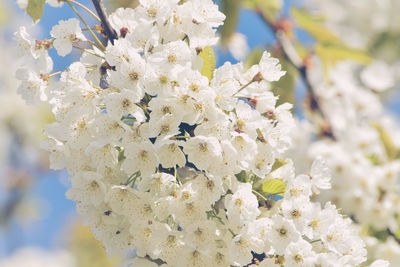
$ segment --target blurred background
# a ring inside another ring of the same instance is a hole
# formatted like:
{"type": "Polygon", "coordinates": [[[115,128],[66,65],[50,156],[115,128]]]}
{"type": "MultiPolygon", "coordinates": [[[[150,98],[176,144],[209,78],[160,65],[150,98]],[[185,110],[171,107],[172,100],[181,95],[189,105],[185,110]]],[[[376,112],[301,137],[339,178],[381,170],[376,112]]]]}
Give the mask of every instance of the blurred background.
{"type": "MultiPolygon", "coordinates": [[[[52,27],[61,19],[66,19],[76,16],[67,4],[57,9],[46,4],[43,18],[32,28],[32,21],[23,8],[27,1],[0,0],[0,189],[0,266],[75,266],[120,266],[125,261],[120,258],[108,259],[100,243],[95,240],[87,227],[83,226],[72,201],[66,199],[65,194],[69,186],[68,175],[65,171],[52,171],[48,169],[47,154],[39,149],[43,126],[53,121],[49,106],[44,105],[38,108],[25,105],[16,92],[18,83],[14,78],[18,63],[13,54],[14,47],[13,34],[21,26],[26,26],[35,39],[40,40],[47,38],[52,27]]],[[[297,51],[307,63],[307,57],[319,56],[323,64],[333,64],[340,60],[353,60],[363,63],[371,58],[385,64],[386,72],[378,75],[391,75],[391,82],[382,97],[386,107],[398,117],[400,113],[400,96],[398,92],[398,75],[400,55],[400,0],[328,0],[324,1],[316,0],[221,0],[216,2],[227,16],[226,24],[219,32],[221,39],[220,45],[215,48],[218,66],[227,61],[235,63],[243,60],[248,67],[258,61],[263,50],[268,49],[275,57],[280,57],[283,67],[288,73],[275,87],[276,93],[282,96],[280,101],[294,102],[297,115],[302,116],[302,105],[305,96],[304,81],[298,78],[298,73],[282,56],[276,46],[276,31],[281,30],[294,36],[297,51]],[[340,36],[343,42],[336,47],[335,36],[340,36]]],[[[49,51],[54,63],[54,71],[64,70],[78,55],[73,53],[63,58],[57,55],[54,49],[49,51]]],[[[134,7],[137,3],[131,0],[104,0],[109,12],[120,6],[129,6],[134,7]]],[[[90,1],[79,1],[94,10],[90,1]]],[[[86,20],[94,24],[91,17],[82,12],[86,20]]]]}

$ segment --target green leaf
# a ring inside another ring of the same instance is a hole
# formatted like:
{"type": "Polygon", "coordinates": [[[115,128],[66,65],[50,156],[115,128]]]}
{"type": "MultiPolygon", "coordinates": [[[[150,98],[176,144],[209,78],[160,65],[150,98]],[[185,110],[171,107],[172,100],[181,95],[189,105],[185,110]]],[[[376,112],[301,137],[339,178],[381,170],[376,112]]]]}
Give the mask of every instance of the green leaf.
{"type": "Polygon", "coordinates": [[[221,10],[226,16],[226,20],[225,18],[224,24],[221,30],[221,39],[220,39],[223,46],[227,45],[232,35],[235,33],[237,24],[238,24],[240,5],[240,1],[236,0],[221,0],[221,10]]]}
{"type": "Polygon", "coordinates": [[[216,68],[216,62],[214,50],[209,46],[207,46],[202,49],[202,50],[199,54],[199,55],[203,60],[203,66],[201,72],[201,74],[209,79],[209,81],[211,81],[213,77],[215,68],[216,68]]]}
{"type": "Polygon", "coordinates": [[[241,171],[240,173],[235,174],[236,177],[238,181],[245,183],[248,182],[247,177],[247,173],[245,171],[241,171]]]}
{"type": "Polygon", "coordinates": [[[286,191],[286,184],[280,179],[269,179],[263,183],[261,188],[263,193],[276,195],[283,196],[285,191],[286,191]]]}
{"type": "Polygon", "coordinates": [[[287,162],[282,159],[276,159],[272,167],[271,172],[271,173],[283,166],[289,163],[287,162]]]}
{"type": "Polygon", "coordinates": [[[28,3],[27,8],[26,10],[28,14],[32,19],[35,23],[39,20],[40,20],[43,15],[43,11],[45,3],[45,0],[29,0],[28,3]]]}
{"type": "Polygon", "coordinates": [[[343,43],[341,39],[327,28],[321,23],[323,21],[320,16],[317,17],[312,15],[305,10],[293,7],[291,10],[291,13],[295,20],[297,25],[302,29],[306,31],[318,41],[323,43],[336,44],[341,44],[343,43]]]}
{"type": "Polygon", "coordinates": [[[254,48],[249,54],[245,60],[244,65],[245,69],[247,70],[253,66],[254,65],[259,64],[260,61],[263,54],[264,50],[260,48],[254,48]]]}
{"type": "Polygon", "coordinates": [[[348,60],[352,60],[362,64],[369,64],[372,60],[370,56],[365,52],[361,50],[357,49],[350,48],[344,45],[324,44],[317,44],[314,49],[316,53],[320,58],[326,73],[328,68],[334,66],[340,61],[348,60]]]}
{"type": "MultiPolygon", "coordinates": [[[[256,12],[262,12],[264,16],[266,16],[270,21],[274,21],[277,14],[282,9],[282,5],[283,1],[281,0],[242,0],[242,6],[245,8],[252,10],[256,12]]],[[[238,0],[229,0],[232,1],[240,1],[238,0]]]]}
{"type": "Polygon", "coordinates": [[[378,131],[380,138],[385,150],[387,156],[390,161],[391,161],[395,160],[398,156],[399,153],[398,152],[390,136],[384,128],[378,123],[374,123],[372,126],[378,131]]]}

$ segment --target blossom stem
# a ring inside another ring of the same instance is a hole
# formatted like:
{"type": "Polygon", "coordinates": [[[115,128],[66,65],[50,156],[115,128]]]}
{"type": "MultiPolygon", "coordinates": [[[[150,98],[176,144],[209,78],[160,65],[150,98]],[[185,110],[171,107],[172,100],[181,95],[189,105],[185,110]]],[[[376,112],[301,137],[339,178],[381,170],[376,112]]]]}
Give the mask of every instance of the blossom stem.
{"type": "Polygon", "coordinates": [[[98,58],[102,58],[101,56],[94,53],[88,50],[78,46],[72,45],[73,47],[77,49],[92,55],[95,56],[100,57],[98,58]]]}
{"type": "Polygon", "coordinates": [[[179,178],[177,171],[176,166],[174,166],[174,176],[177,181],[180,187],[181,185],[182,187],[182,183],[179,178]]]}
{"type": "Polygon", "coordinates": [[[83,9],[87,12],[99,22],[101,22],[100,18],[93,12],[88,8],[82,4],[74,0],[68,0],[72,3],[76,5],[77,5],[83,9]]]}
{"type": "Polygon", "coordinates": [[[87,40],[87,42],[101,50],[102,50],[102,48],[94,42],[90,40],[87,40]]]}
{"type": "Polygon", "coordinates": [[[252,80],[243,86],[235,93],[232,95],[234,96],[246,88],[255,81],[253,80],[252,80]]]}
{"type": "Polygon", "coordinates": [[[60,71],[53,73],[49,74],[48,77],[48,78],[56,76],[66,71],[67,70],[62,70],[64,71],[60,71]]]}
{"type": "Polygon", "coordinates": [[[90,32],[95,39],[97,41],[101,48],[101,50],[105,50],[105,48],[101,41],[100,41],[96,35],[91,29],[89,25],[87,23],[75,8],[71,3],[70,0],[66,0],[67,3],[80,19],[85,25],[86,27],[90,32]]]}
{"type": "Polygon", "coordinates": [[[129,185],[132,181],[133,183],[132,185],[134,186],[135,183],[137,178],[141,175],[140,172],[141,171],[138,171],[134,173],[130,176],[125,184],[125,185],[129,185]]]}
{"type": "Polygon", "coordinates": [[[191,137],[186,135],[184,136],[174,136],[171,138],[176,139],[187,139],[191,137]]]}
{"type": "Polygon", "coordinates": [[[265,201],[269,200],[261,194],[255,190],[253,188],[252,192],[259,197],[265,201]]]}

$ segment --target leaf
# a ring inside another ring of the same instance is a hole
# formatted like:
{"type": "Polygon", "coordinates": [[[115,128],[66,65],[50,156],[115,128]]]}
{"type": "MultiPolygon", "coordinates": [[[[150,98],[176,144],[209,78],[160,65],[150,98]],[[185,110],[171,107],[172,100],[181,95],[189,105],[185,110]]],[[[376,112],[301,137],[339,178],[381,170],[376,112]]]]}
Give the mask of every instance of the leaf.
{"type": "Polygon", "coordinates": [[[202,50],[199,54],[199,55],[203,60],[203,66],[201,72],[201,74],[209,79],[209,81],[211,81],[213,77],[215,68],[216,68],[216,62],[214,50],[209,46],[207,46],[202,49],[202,50]]]}
{"type": "Polygon", "coordinates": [[[263,183],[261,188],[263,193],[276,195],[283,196],[285,191],[286,191],[286,184],[280,179],[269,179],[263,183]]]}
{"type": "Polygon", "coordinates": [[[276,159],[272,167],[271,172],[271,173],[283,166],[289,163],[287,162],[282,159],[276,159]]]}
{"type": "Polygon", "coordinates": [[[245,183],[247,182],[247,174],[246,172],[242,170],[240,173],[235,174],[236,177],[238,181],[245,183]]]}
{"type": "MultiPolygon", "coordinates": [[[[264,16],[266,16],[270,21],[274,21],[276,16],[279,11],[281,11],[283,4],[282,6],[283,1],[281,0],[242,0],[242,6],[245,8],[252,10],[256,12],[262,12],[264,16]]],[[[230,1],[239,1],[237,0],[227,0],[230,1]]]]}
{"type": "Polygon", "coordinates": [[[291,13],[295,20],[298,26],[307,32],[312,36],[318,41],[323,43],[336,44],[343,44],[342,40],[321,23],[323,21],[320,16],[317,17],[312,15],[305,10],[296,8],[295,7],[291,9],[291,13]]]}
{"type": "Polygon", "coordinates": [[[34,22],[35,23],[39,20],[40,20],[43,15],[43,11],[45,3],[45,0],[29,0],[28,3],[27,8],[26,10],[28,14],[32,19],[34,22]]]}
{"type": "Polygon", "coordinates": [[[225,18],[224,24],[221,30],[221,37],[220,39],[223,46],[227,45],[231,36],[235,33],[238,22],[239,16],[240,5],[240,1],[236,0],[232,1],[233,0],[221,0],[221,10],[226,16],[226,20],[225,18]]]}
{"type": "Polygon", "coordinates": [[[264,50],[260,48],[255,48],[250,52],[245,60],[244,65],[245,69],[247,70],[253,66],[254,65],[259,64],[260,61],[262,57],[264,50]]]}
{"type": "Polygon", "coordinates": [[[399,153],[398,152],[390,136],[386,130],[378,123],[374,123],[372,126],[378,131],[380,138],[385,150],[387,156],[390,161],[391,161],[395,160],[398,156],[399,153]]]}
{"type": "Polygon", "coordinates": [[[338,61],[349,60],[353,60],[362,64],[369,64],[372,60],[370,56],[365,52],[361,50],[357,49],[350,48],[343,45],[316,44],[315,51],[322,61],[325,67],[334,66],[338,61]]]}

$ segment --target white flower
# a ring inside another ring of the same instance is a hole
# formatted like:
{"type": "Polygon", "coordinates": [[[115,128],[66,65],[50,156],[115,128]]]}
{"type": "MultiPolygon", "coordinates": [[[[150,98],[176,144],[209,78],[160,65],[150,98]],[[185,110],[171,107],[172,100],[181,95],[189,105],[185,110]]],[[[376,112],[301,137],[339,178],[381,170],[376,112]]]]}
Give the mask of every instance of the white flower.
{"type": "Polygon", "coordinates": [[[288,245],[285,252],[285,265],[292,266],[313,266],[315,259],[315,254],[312,250],[312,246],[309,243],[302,239],[301,239],[296,242],[294,242],[288,245]]]}
{"type": "Polygon", "coordinates": [[[362,81],[365,85],[373,90],[378,92],[382,92],[394,86],[395,84],[393,69],[389,66],[383,61],[376,61],[362,70],[360,77],[362,81]]]}
{"type": "Polygon", "coordinates": [[[136,143],[131,143],[125,148],[124,153],[126,158],[121,167],[126,173],[130,175],[137,171],[140,171],[143,177],[150,175],[154,172],[159,163],[158,159],[154,145],[147,141],[148,142],[136,143]]]}
{"type": "Polygon", "coordinates": [[[42,101],[47,101],[47,96],[45,92],[47,87],[47,83],[35,72],[25,68],[17,70],[16,77],[17,79],[22,81],[17,90],[17,93],[20,94],[23,99],[29,104],[38,104],[42,101]]]}
{"type": "Polygon", "coordinates": [[[156,144],[157,148],[157,152],[161,165],[165,168],[171,168],[177,166],[177,165],[183,168],[186,163],[186,159],[184,154],[179,146],[182,145],[179,141],[172,140],[166,139],[162,139],[162,140],[157,142],[156,144]]]}
{"type": "Polygon", "coordinates": [[[249,49],[246,36],[240,33],[236,32],[237,33],[232,34],[228,42],[228,48],[230,52],[236,60],[244,60],[248,53],[249,53],[249,49]]]}
{"type": "Polygon", "coordinates": [[[285,71],[281,71],[281,66],[278,59],[270,57],[270,53],[266,52],[264,52],[262,57],[260,61],[259,70],[263,79],[270,82],[277,81],[286,73],[285,71]]]}
{"type": "Polygon", "coordinates": [[[288,200],[283,200],[281,205],[282,211],[285,217],[291,219],[295,225],[297,230],[302,231],[311,218],[313,209],[311,203],[310,203],[308,198],[302,197],[298,197],[296,198],[292,198],[288,200]]]}
{"type": "Polygon", "coordinates": [[[231,196],[230,194],[225,197],[225,205],[227,212],[228,217],[232,224],[239,226],[243,225],[249,221],[255,220],[260,213],[258,209],[258,202],[256,196],[252,192],[251,184],[245,183],[239,185],[236,191],[231,196]]]}
{"type": "Polygon", "coordinates": [[[233,259],[242,266],[244,266],[250,263],[253,257],[252,253],[251,252],[253,251],[257,253],[259,253],[263,251],[263,243],[261,240],[254,236],[247,235],[243,235],[239,234],[234,237],[231,243],[229,249],[232,256],[233,254],[233,259]]]}
{"type": "Polygon", "coordinates": [[[311,181],[313,185],[313,191],[317,193],[319,193],[318,189],[322,189],[326,190],[331,188],[330,179],[331,181],[331,174],[330,169],[326,166],[326,162],[325,161],[322,157],[318,157],[313,163],[311,168],[310,177],[311,181]]]}
{"type": "Polygon", "coordinates": [[[106,192],[105,184],[101,180],[101,176],[94,172],[83,172],[76,175],[71,178],[72,188],[67,191],[66,196],[70,199],[78,201],[88,202],[96,206],[101,204],[104,200],[106,192]]]}
{"type": "Polygon", "coordinates": [[[285,251],[286,247],[292,242],[298,241],[300,237],[300,233],[296,229],[292,221],[278,215],[272,216],[272,225],[270,230],[267,235],[269,240],[273,247],[276,253],[282,255],[285,251]]]}
{"type": "Polygon", "coordinates": [[[188,156],[188,161],[192,162],[198,168],[202,170],[206,170],[213,166],[217,166],[220,161],[221,163],[222,152],[221,147],[219,143],[217,138],[213,137],[197,136],[188,139],[184,144],[183,150],[188,156]]]}
{"type": "Polygon", "coordinates": [[[142,122],[146,119],[142,109],[135,104],[140,101],[141,95],[136,92],[132,90],[128,90],[124,89],[119,93],[112,93],[107,95],[104,100],[106,107],[107,112],[113,119],[120,120],[124,113],[131,114],[138,122],[142,122]]]}
{"type": "Polygon", "coordinates": [[[129,57],[124,60],[116,67],[116,71],[109,71],[110,78],[109,76],[110,85],[120,89],[127,89],[131,91],[135,96],[131,101],[138,102],[144,96],[143,87],[142,83],[143,83],[145,69],[146,65],[145,62],[139,54],[132,51],[129,53],[129,57]]]}
{"type": "Polygon", "coordinates": [[[55,39],[53,43],[54,46],[60,56],[65,56],[71,52],[73,43],[81,41],[86,41],[85,37],[82,33],[79,22],[76,18],[72,18],[66,21],[60,20],[58,25],[54,26],[53,27],[50,33],[55,39]]]}

